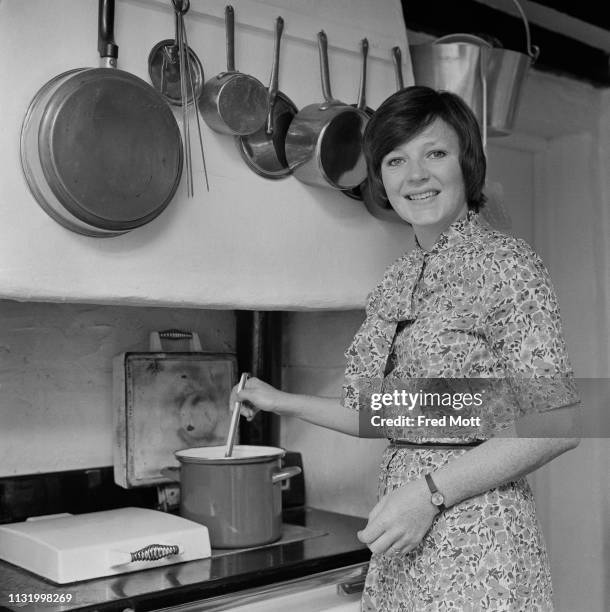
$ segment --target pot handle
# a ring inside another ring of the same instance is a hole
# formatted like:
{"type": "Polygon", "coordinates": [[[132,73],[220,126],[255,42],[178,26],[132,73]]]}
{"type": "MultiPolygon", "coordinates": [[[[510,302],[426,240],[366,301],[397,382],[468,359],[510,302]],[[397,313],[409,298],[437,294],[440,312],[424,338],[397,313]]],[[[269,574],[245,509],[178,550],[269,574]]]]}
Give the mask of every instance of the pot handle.
{"type": "Polygon", "coordinates": [[[180,482],[180,468],[173,466],[167,466],[160,469],[160,473],[165,477],[175,482],[180,482]]]}
{"type": "Polygon", "coordinates": [[[114,24],[115,0],[99,0],[98,7],[98,50],[102,63],[102,67],[116,67],[118,55],[118,47],[114,40],[114,24]]]}
{"type": "Polygon", "coordinates": [[[331,92],[329,68],[328,51],[328,43],[326,33],[322,30],[317,34],[318,40],[319,56],[322,90],[324,101],[319,108],[321,110],[326,110],[329,106],[334,105],[342,104],[341,102],[333,98],[331,92]]]}
{"type": "Polygon", "coordinates": [[[396,46],[392,48],[392,53],[394,64],[395,69],[396,85],[398,91],[404,88],[404,83],[402,71],[402,56],[400,47],[396,46]]]}
{"type": "Polygon", "coordinates": [[[281,471],[277,472],[272,475],[272,483],[274,484],[298,475],[302,472],[301,468],[297,466],[291,466],[286,468],[281,471]]]}

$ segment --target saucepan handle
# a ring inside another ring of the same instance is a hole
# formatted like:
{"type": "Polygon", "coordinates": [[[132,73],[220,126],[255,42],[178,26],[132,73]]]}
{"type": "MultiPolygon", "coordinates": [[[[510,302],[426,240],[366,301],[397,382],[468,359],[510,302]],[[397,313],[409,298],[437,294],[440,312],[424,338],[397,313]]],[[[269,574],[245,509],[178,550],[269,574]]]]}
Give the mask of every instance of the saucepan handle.
{"type": "Polygon", "coordinates": [[[291,466],[286,468],[281,471],[277,472],[272,475],[272,480],[273,484],[290,478],[294,476],[299,475],[302,471],[301,467],[295,466],[291,466]]]}
{"type": "Polygon", "coordinates": [[[160,473],[165,477],[175,482],[180,482],[180,468],[173,466],[168,466],[160,469],[160,473]]]}

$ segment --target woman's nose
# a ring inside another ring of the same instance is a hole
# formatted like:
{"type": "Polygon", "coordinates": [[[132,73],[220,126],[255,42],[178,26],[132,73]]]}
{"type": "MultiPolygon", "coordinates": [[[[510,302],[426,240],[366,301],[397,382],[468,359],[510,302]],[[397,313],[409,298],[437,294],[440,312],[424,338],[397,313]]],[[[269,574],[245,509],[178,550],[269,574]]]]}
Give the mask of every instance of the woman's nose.
{"type": "Polygon", "coordinates": [[[429,173],[424,163],[414,160],[412,160],[407,166],[406,175],[406,179],[410,182],[420,182],[429,179],[429,173]]]}

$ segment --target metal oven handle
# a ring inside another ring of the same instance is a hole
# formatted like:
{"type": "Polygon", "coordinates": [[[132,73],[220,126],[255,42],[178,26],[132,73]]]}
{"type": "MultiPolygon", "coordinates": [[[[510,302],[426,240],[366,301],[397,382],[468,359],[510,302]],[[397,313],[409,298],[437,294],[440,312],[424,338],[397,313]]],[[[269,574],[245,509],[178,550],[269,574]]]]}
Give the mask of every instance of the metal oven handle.
{"type": "Polygon", "coordinates": [[[343,596],[347,596],[362,592],[364,590],[367,568],[364,568],[359,574],[344,581],[337,585],[337,593],[343,596]]]}

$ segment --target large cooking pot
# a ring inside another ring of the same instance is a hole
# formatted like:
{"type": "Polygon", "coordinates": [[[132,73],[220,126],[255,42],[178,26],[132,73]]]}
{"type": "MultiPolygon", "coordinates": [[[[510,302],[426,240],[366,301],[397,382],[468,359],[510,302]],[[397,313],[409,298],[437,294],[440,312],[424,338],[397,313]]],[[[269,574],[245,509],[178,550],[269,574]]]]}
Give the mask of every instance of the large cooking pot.
{"type": "Polygon", "coordinates": [[[280,462],[285,453],[283,449],[275,447],[236,445],[230,458],[224,456],[225,446],[204,447],[181,450],[174,454],[180,463],[179,476],[173,468],[163,469],[163,474],[181,482],[180,515],[186,518],[204,525],[208,528],[212,548],[238,548],[256,546],[274,542],[281,537],[282,508],[281,483],[286,480],[301,473],[301,469],[296,466],[281,468],[280,462]]]}
{"type": "Polygon", "coordinates": [[[21,132],[21,162],[26,181],[37,202],[49,215],[66,228],[84,235],[102,237],[119,235],[147,223],[160,214],[171,201],[179,182],[182,169],[182,152],[180,132],[172,112],[165,100],[152,86],[134,75],[115,68],[118,55],[118,47],[114,42],[114,0],[99,0],[98,49],[103,67],[74,69],[57,76],[43,86],[35,95],[26,113],[21,132]]]}

